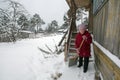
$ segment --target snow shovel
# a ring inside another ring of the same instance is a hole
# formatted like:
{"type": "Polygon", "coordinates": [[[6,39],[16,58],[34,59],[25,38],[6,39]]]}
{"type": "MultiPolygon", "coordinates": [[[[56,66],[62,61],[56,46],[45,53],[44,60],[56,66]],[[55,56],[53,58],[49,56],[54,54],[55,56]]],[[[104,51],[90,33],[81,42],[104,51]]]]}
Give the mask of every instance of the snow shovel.
{"type": "MultiPolygon", "coordinates": [[[[79,55],[77,54],[74,56],[69,57],[69,61],[68,65],[69,67],[77,64],[77,62],[79,55]]],[[[80,50],[81,46],[82,47],[84,41],[83,39],[78,49],[80,50]]]]}

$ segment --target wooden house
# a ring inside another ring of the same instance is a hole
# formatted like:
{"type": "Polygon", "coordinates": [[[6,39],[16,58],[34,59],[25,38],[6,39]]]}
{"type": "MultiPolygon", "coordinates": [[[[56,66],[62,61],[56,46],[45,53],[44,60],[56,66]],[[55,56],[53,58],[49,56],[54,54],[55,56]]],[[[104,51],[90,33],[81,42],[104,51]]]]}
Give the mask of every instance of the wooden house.
{"type": "Polygon", "coordinates": [[[120,80],[120,66],[117,64],[120,62],[120,36],[119,38],[120,32],[120,0],[66,0],[70,8],[69,12],[68,10],[68,15],[70,19],[70,24],[68,34],[68,39],[66,43],[65,50],[65,56],[68,57],[72,55],[74,55],[75,51],[74,47],[73,49],[74,43],[73,45],[74,39],[74,37],[76,33],[76,22],[75,24],[76,18],[76,10],[83,7],[87,10],[89,11],[89,19],[88,28],[91,33],[92,33],[93,37],[93,44],[94,52],[95,62],[95,66],[96,72],[102,73],[101,74],[104,80],[120,80]],[[114,58],[118,60],[118,63],[114,60],[114,58]],[[104,51],[105,50],[107,51],[104,51]],[[109,56],[110,55],[112,56],[109,56]]]}

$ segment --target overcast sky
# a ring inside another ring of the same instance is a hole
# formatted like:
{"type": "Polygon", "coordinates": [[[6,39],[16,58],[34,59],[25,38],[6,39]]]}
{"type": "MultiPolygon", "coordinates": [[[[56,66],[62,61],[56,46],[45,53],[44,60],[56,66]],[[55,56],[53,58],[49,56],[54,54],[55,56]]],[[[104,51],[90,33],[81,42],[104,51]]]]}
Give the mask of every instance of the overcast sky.
{"type": "MultiPolygon", "coordinates": [[[[33,14],[38,13],[42,19],[46,22],[46,24],[51,22],[53,20],[57,20],[59,25],[61,25],[63,22],[63,16],[67,11],[69,8],[66,2],[66,0],[14,0],[20,2],[25,8],[29,13],[33,15],[33,14]]],[[[3,6],[1,7],[6,7],[4,6],[6,5],[1,2],[6,0],[0,0],[0,7],[3,6]]]]}
{"type": "Polygon", "coordinates": [[[61,25],[63,22],[63,16],[67,11],[69,8],[66,2],[66,0],[16,0],[19,1],[22,5],[23,3],[23,6],[27,9],[29,13],[33,15],[35,13],[41,14],[40,15],[40,17],[47,23],[49,23],[53,20],[57,20],[59,25],[61,25]]]}

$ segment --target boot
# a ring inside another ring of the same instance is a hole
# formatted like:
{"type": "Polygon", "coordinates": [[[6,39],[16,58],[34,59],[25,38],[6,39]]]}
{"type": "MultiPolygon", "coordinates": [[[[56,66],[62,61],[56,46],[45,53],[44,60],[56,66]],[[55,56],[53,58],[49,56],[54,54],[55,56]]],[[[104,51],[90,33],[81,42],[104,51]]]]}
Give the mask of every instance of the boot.
{"type": "Polygon", "coordinates": [[[89,57],[85,57],[87,58],[84,58],[84,68],[83,72],[86,73],[88,69],[89,57]]]}
{"type": "Polygon", "coordinates": [[[82,65],[83,61],[83,57],[79,57],[79,64],[80,65],[76,66],[80,68],[82,65]]]}

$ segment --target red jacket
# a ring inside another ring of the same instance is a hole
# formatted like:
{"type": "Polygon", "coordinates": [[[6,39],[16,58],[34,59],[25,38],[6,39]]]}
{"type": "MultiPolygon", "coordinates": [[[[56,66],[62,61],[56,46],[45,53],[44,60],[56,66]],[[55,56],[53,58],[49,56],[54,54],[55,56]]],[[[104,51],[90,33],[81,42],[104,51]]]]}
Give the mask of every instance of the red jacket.
{"type": "Polygon", "coordinates": [[[80,49],[78,54],[80,55],[78,56],[85,57],[90,57],[91,56],[90,51],[90,45],[92,42],[92,38],[89,32],[87,31],[86,30],[84,34],[78,33],[76,36],[75,41],[75,48],[79,48],[80,45],[83,39],[82,36],[85,35],[87,38],[83,43],[81,47],[81,49],[80,49]]]}

